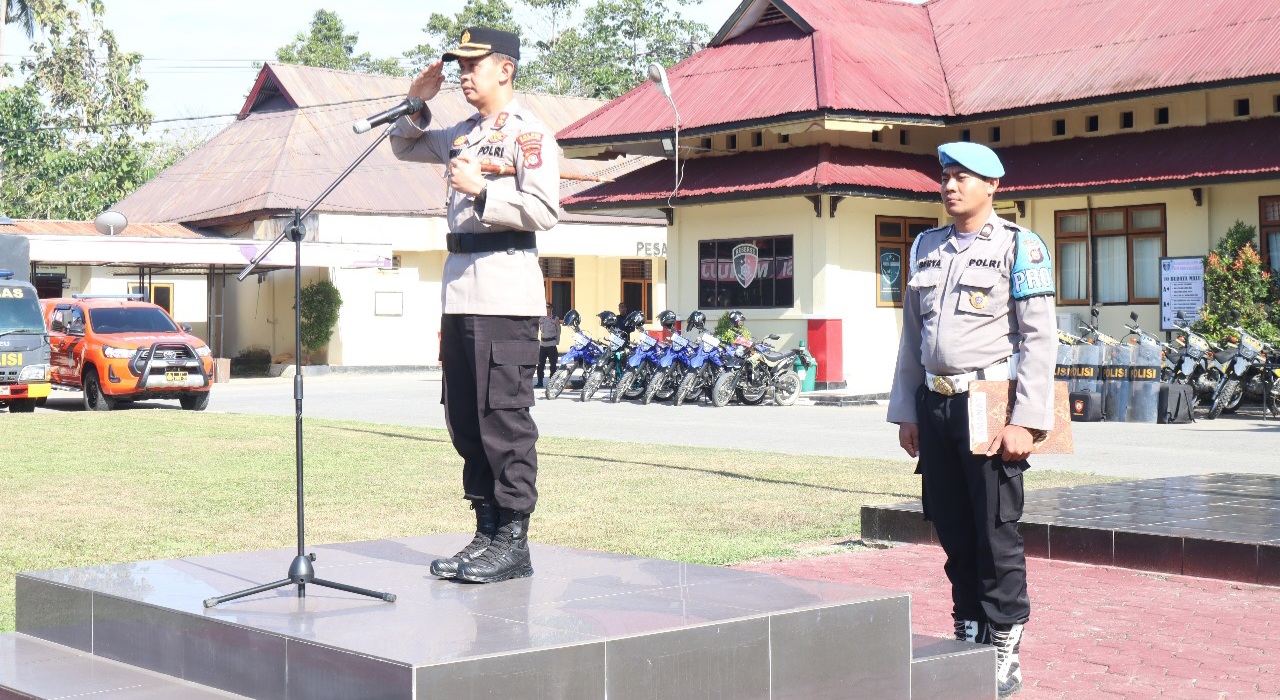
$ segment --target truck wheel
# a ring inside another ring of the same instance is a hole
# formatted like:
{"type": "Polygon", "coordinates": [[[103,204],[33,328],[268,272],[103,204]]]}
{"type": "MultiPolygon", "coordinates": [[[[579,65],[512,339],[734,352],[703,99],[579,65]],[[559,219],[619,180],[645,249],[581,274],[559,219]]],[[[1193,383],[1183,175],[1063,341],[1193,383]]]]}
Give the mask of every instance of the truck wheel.
{"type": "Polygon", "coordinates": [[[37,399],[18,399],[9,401],[9,411],[12,413],[33,413],[39,400],[37,399]]]}
{"type": "Polygon", "coordinates": [[[183,395],[179,397],[180,404],[183,410],[199,411],[203,411],[207,408],[211,395],[211,391],[201,392],[183,395]]]}
{"type": "Polygon", "coordinates": [[[83,382],[84,404],[87,410],[98,411],[110,411],[115,405],[115,401],[103,393],[96,369],[90,367],[85,373],[83,382]]]}

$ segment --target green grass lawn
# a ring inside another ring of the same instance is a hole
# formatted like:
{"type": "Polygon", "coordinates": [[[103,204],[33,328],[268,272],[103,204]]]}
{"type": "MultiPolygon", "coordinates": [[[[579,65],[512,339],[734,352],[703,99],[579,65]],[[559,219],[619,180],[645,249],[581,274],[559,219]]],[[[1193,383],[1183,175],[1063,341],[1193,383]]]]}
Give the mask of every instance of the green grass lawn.
{"type": "MultiPolygon", "coordinates": [[[[0,467],[0,632],[14,628],[14,573],[23,571],[295,546],[293,418],[131,409],[107,414],[42,412],[29,415],[2,415],[5,455],[0,467]]],[[[530,533],[539,542],[709,564],[730,564],[756,558],[794,556],[818,542],[858,538],[860,505],[918,498],[918,480],[907,461],[853,459],[554,438],[540,440],[540,500],[530,533]]],[[[308,419],[305,424],[308,543],[313,544],[471,530],[475,521],[460,496],[461,466],[443,430],[308,419]]],[[[1093,475],[1030,471],[1029,489],[1107,480],[1093,475]]]]}

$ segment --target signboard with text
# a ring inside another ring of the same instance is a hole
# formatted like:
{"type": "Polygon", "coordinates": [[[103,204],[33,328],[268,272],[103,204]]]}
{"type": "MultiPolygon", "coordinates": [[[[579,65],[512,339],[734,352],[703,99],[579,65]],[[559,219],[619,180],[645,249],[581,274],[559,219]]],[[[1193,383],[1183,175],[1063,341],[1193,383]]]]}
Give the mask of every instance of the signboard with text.
{"type": "Polygon", "coordinates": [[[1161,257],[1160,262],[1160,276],[1161,292],[1160,296],[1161,330],[1174,330],[1174,324],[1177,320],[1177,315],[1180,310],[1189,322],[1196,318],[1205,302],[1204,257],[1161,257]]]}

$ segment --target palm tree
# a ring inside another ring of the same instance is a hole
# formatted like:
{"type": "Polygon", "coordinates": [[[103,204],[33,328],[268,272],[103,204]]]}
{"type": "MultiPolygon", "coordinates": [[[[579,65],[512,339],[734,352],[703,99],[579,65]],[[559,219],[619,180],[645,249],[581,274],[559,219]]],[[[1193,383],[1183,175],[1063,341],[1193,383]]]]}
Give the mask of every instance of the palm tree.
{"type": "Polygon", "coordinates": [[[22,28],[28,39],[33,38],[35,26],[32,10],[27,0],[3,0],[0,4],[0,25],[17,24],[22,28]]]}

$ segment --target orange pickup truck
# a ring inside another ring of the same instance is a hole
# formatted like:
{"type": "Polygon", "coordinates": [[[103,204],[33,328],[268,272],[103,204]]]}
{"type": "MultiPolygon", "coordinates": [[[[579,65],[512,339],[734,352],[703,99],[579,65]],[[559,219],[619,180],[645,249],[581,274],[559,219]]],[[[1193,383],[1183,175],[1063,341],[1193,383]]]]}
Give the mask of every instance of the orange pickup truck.
{"type": "Polygon", "coordinates": [[[119,403],[147,399],[178,399],[183,409],[200,411],[207,407],[213,378],[213,361],[209,347],[190,332],[189,326],[179,326],[160,306],[140,300],[138,296],[100,296],[78,295],[71,298],[41,299],[41,305],[51,343],[51,379],[54,386],[83,390],[86,409],[107,411],[119,403]]]}

